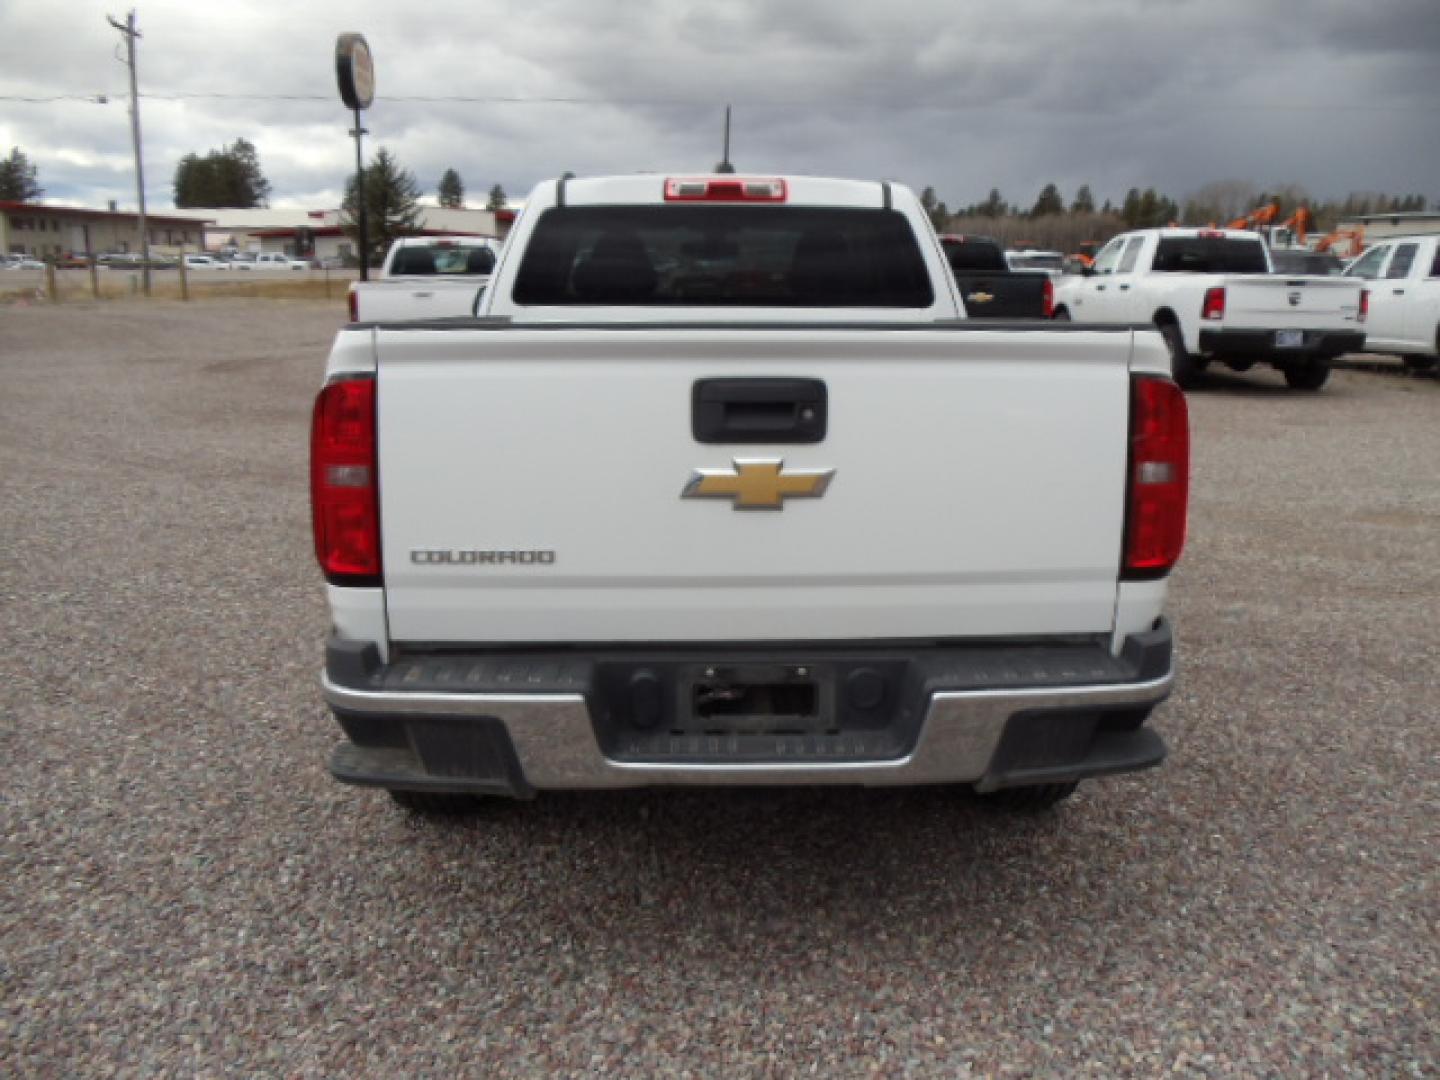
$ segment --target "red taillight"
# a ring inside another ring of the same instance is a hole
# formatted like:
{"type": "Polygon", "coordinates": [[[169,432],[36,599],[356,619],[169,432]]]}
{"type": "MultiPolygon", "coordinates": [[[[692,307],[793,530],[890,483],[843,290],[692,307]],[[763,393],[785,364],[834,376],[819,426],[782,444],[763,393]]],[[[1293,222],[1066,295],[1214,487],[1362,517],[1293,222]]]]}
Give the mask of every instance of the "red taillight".
{"type": "Polygon", "coordinates": [[[1128,502],[1123,576],[1132,579],[1156,578],[1168,573],[1179,559],[1185,541],[1188,507],[1189,451],[1188,413],[1184,393],[1171,380],[1153,377],[1139,377],[1132,384],[1128,502]]]}
{"type": "Polygon", "coordinates": [[[377,479],[375,381],[371,376],[332,382],[317,397],[313,413],[311,453],[311,487],[314,537],[318,562],[331,584],[360,585],[378,584],[382,572],[377,479]]]}
{"type": "Polygon", "coordinates": [[[1047,319],[1052,318],[1054,309],[1054,288],[1053,281],[1047,273],[1044,282],[1042,297],[1043,313],[1043,317],[1047,319]]]}
{"type": "Polygon", "coordinates": [[[670,178],[665,181],[664,197],[666,201],[785,202],[787,197],[787,186],[785,180],[780,178],[747,178],[725,177],[721,178],[670,178]]]}
{"type": "Polygon", "coordinates": [[[1367,320],[1370,304],[1370,291],[1367,289],[1362,289],[1360,295],[1357,321],[1362,323],[1367,320]]]}
{"type": "Polygon", "coordinates": [[[347,296],[348,313],[350,322],[358,322],[358,299],[356,291],[352,287],[347,296]]]}
{"type": "Polygon", "coordinates": [[[1219,320],[1224,318],[1226,303],[1225,287],[1213,287],[1208,289],[1204,295],[1202,307],[1202,320],[1219,320]]]}

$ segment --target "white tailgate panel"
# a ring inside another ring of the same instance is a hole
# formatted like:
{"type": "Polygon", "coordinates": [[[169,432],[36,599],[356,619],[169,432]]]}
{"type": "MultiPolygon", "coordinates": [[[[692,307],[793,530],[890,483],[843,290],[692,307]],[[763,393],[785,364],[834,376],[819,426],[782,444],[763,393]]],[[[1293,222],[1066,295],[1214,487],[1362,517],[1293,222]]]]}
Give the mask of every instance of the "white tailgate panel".
{"type": "Polygon", "coordinates": [[[1112,626],[1123,515],[1130,337],[1127,333],[883,331],[689,331],[653,330],[382,331],[378,333],[382,520],[389,629],[394,641],[470,642],[742,641],[1109,632],[1112,626]],[[691,391],[697,377],[818,377],[829,387],[829,431],[821,444],[784,446],[698,444],[691,435],[691,391]],[[727,468],[733,458],[768,458],[795,468],[835,468],[834,478],[823,498],[787,500],[783,511],[735,511],[727,499],[680,499],[694,468],[727,468]],[[554,550],[554,565],[416,565],[413,549],[554,550]]]}
{"type": "Polygon", "coordinates": [[[373,322],[472,316],[476,297],[483,283],[438,280],[421,283],[401,279],[391,282],[361,283],[357,285],[357,313],[360,321],[373,322]]]}
{"type": "Polygon", "coordinates": [[[1334,277],[1292,277],[1274,275],[1230,278],[1227,282],[1225,326],[1230,328],[1291,329],[1346,329],[1363,328],[1363,324],[1356,324],[1360,291],[1355,281],[1334,277]]]}

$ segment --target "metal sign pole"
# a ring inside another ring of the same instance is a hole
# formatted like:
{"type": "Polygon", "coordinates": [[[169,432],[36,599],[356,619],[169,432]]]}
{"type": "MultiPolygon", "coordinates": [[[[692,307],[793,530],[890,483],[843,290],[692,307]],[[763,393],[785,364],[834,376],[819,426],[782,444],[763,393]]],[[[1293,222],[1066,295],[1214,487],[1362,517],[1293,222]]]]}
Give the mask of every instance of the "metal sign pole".
{"type": "Polygon", "coordinates": [[[365,191],[362,140],[365,130],[362,125],[361,111],[357,108],[354,112],[355,127],[351,133],[355,139],[356,155],[356,195],[360,264],[359,276],[361,281],[368,281],[368,242],[368,211],[365,191]]]}
{"type": "Polygon", "coordinates": [[[352,112],[355,125],[351,133],[356,145],[356,222],[358,230],[360,281],[368,281],[369,233],[362,144],[363,135],[367,133],[362,121],[362,111],[372,103],[374,92],[374,76],[373,59],[363,35],[343,32],[337,37],[336,52],[337,83],[342,101],[352,112]]]}

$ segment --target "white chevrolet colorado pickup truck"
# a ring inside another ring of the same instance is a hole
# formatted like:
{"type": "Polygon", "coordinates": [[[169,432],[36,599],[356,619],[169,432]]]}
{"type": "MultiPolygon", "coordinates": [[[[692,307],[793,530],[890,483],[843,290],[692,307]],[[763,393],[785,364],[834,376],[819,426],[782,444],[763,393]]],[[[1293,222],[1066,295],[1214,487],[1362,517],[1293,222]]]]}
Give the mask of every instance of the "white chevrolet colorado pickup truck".
{"type": "Polygon", "coordinates": [[[1319,390],[1328,379],[1331,361],[1343,352],[1358,351],[1364,345],[1367,293],[1358,283],[1335,277],[1274,275],[1263,239],[1257,232],[1167,227],[1124,233],[1105,244],[1084,276],[1069,276],[1055,287],[1054,317],[1084,323],[1152,323],[1161,331],[1172,354],[1174,375],[1184,385],[1214,360],[1241,372],[1263,361],[1278,368],[1292,389],[1319,390]]]}
{"type": "Polygon", "coordinates": [[[466,236],[429,236],[401,238],[392,243],[376,282],[352,282],[347,299],[351,321],[380,321],[474,316],[479,296],[488,282],[496,260],[499,242],[490,238],[466,236]]]}
{"type": "Polygon", "coordinates": [[[1345,276],[1370,282],[1371,295],[1366,344],[1367,351],[1401,355],[1407,367],[1417,370],[1430,370],[1440,357],[1440,236],[1394,237],[1370,247],[1346,269],[1345,276]]]}
{"type": "Polygon", "coordinates": [[[354,324],[339,331],[313,415],[312,482],[315,542],[332,614],[323,695],[347,736],[330,761],[338,780],[388,789],[411,809],[445,811],[476,795],[529,796],[537,790],[728,784],[962,784],[1009,801],[1045,805],[1069,794],[1079,779],[1158,764],[1165,744],[1144,722],[1172,685],[1171,634],[1161,610],[1186,527],[1189,441],[1185,404],[1159,333],[1127,327],[966,321],[938,239],[911,191],[879,182],[720,176],[565,179],[538,187],[499,262],[479,318],[354,324]]]}

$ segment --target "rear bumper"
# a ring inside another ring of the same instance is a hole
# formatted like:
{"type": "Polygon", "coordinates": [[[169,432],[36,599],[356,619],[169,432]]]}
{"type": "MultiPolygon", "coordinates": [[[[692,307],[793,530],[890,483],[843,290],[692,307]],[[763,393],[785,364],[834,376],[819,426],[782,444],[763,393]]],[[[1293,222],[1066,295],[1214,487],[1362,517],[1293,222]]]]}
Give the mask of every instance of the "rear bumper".
{"type": "Polygon", "coordinates": [[[1202,329],[1199,334],[1200,353],[1220,359],[1228,357],[1283,363],[1292,360],[1314,361],[1320,359],[1331,359],[1344,353],[1362,351],[1366,334],[1362,331],[1302,330],[1303,341],[1300,346],[1277,347],[1275,331],[1262,329],[1202,329]]]}
{"type": "MultiPolygon", "coordinates": [[[[323,685],[326,700],[350,739],[333,753],[330,771],[342,782],[401,789],[527,796],[544,789],[604,789],[667,785],[909,785],[968,782],[983,790],[1080,779],[1156,766],[1165,756],[1164,742],[1143,723],[1169,692],[1173,678],[1170,629],[1163,621],[1153,631],[1130,638],[1121,657],[1111,657],[1099,644],[912,651],[887,719],[880,727],[827,733],[765,735],[662,731],[642,737],[616,717],[616,697],[606,689],[607,672],[650,661],[629,654],[451,654],[403,658],[386,667],[353,643],[331,642],[323,685]]],[[[778,662],[826,664],[893,663],[894,652],[785,649],[778,662]]],[[[711,650],[720,664],[733,658],[723,650],[711,650]]]]}

